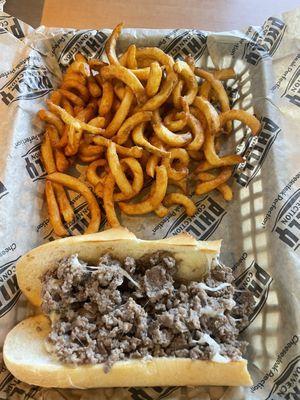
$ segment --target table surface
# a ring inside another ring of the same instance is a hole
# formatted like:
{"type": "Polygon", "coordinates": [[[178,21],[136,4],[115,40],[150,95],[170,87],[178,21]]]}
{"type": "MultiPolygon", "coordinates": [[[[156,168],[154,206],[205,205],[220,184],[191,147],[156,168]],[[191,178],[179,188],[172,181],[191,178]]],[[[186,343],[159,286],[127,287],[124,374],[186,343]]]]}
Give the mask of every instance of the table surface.
{"type": "Polygon", "coordinates": [[[249,25],[261,25],[268,16],[276,15],[300,6],[300,0],[180,0],[58,0],[6,0],[5,11],[36,27],[41,23],[48,26],[86,28],[114,27],[119,21],[124,21],[127,27],[170,28],[179,28],[183,27],[217,31],[245,28],[249,25]]]}

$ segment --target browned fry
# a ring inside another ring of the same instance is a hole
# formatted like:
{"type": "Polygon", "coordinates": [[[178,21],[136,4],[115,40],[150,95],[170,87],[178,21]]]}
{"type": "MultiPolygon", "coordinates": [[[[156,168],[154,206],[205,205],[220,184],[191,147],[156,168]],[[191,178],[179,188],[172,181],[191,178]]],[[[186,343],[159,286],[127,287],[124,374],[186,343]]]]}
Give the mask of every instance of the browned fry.
{"type": "Polygon", "coordinates": [[[105,180],[106,173],[105,168],[107,167],[107,161],[104,159],[100,159],[93,161],[88,167],[86,171],[86,177],[89,182],[94,186],[95,186],[100,182],[103,184],[105,180]],[[101,174],[98,174],[97,169],[98,171],[100,167],[105,169],[101,172],[101,174]]]}
{"type": "Polygon", "coordinates": [[[88,77],[90,74],[90,69],[88,64],[84,61],[74,61],[67,69],[66,74],[73,73],[78,73],[84,76],[84,77],[88,77]]]}
{"type": "Polygon", "coordinates": [[[63,97],[62,98],[61,103],[61,107],[67,111],[70,115],[74,116],[74,109],[72,105],[69,100],[63,97]]]}
{"type": "MultiPolygon", "coordinates": [[[[118,154],[121,156],[131,157],[138,158],[142,157],[143,151],[142,147],[134,146],[130,148],[124,147],[117,144],[116,145],[116,149],[118,154]]],[[[99,135],[98,135],[93,138],[94,142],[94,143],[98,144],[102,146],[108,147],[111,142],[112,141],[108,139],[99,135]]]]}
{"type": "Polygon", "coordinates": [[[150,121],[152,116],[152,112],[148,111],[141,111],[134,114],[125,120],[124,122],[113,139],[115,142],[121,145],[125,143],[129,137],[130,134],[133,129],[138,125],[143,122],[145,122],[150,121]]]}
{"type": "Polygon", "coordinates": [[[54,125],[61,136],[63,134],[64,124],[60,119],[61,118],[57,117],[53,112],[51,112],[43,109],[38,112],[38,117],[43,121],[51,125],[54,125]]]}
{"type": "Polygon", "coordinates": [[[115,179],[112,173],[109,173],[106,178],[103,187],[103,205],[106,213],[107,221],[111,228],[120,226],[120,223],[116,215],[114,204],[114,195],[115,179]]]}
{"type": "Polygon", "coordinates": [[[125,120],[128,114],[133,101],[134,97],[133,93],[130,88],[126,88],[124,94],[124,96],[121,102],[120,106],[116,112],[113,118],[109,124],[106,128],[104,134],[103,132],[103,136],[110,138],[119,130],[122,124],[125,120]]]}
{"type": "Polygon", "coordinates": [[[53,183],[53,187],[59,208],[65,222],[70,223],[71,223],[74,218],[74,212],[68,198],[66,193],[65,190],[62,185],[55,183],[53,183]]]}
{"type": "Polygon", "coordinates": [[[185,195],[181,193],[171,193],[167,195],[166,196],[163,202],[163,204],[167,207],[169,207],[173,205],[182,205],[185,209],[186,214],[189,216],[193,216],[197,211],[196,205],[194,203],[190,198],[185,195]]]}
{"type": "Polygon", "coordinates": [[[95,78],[91,72],[90,78],[89,76],[87,82],[88,90],[89,92],[92,97],[97,98],[101,96],[102,92],[101,87],[97,82],[95,78]]]}
{"type": "Polygon", "coordinates": [[[118,58],[116,54],[116,44],[121,32],[124,25],[123,21],[117,25],[112,32],[110,36],[106,42],[105,47],[106,54],[111,65],[112,64],[120,64],[118,58]]]}
{"type": "MultiPolygon", "coordinates": [[[[232,190],[228,184],[224,183],[215,188],[222,194],[222,195],[225,201],[231,201],[233,197],[233,193],[232,190]]],[[[203,172],[198,174],[198,178],[203,181],[210,181],[215,179],[216,177],[216,175],[209,173],[203,172]]]]}
{"type": "Polygon", "coordinates": [[[227,181],[231,176],[232,171],[230,167],[226,167],[222,169],[220,173],[215,179],[197,184],[196,189],[195,187],[195,192],[197,195],[201,195],[207,193],[208,193],[227,181]]]}
{"type": "Polygon", "coordinates": [[[143,200],[138,203],[131,203],[120,202],[119,205],[123,212],[130,215],[134,215],[145,214],[155,210],[160,205],[164,198],[166,193],[168,181],[167,172],[165,166],[160,166],[155,168],[156,174],[155,173],[156,178],[154,183],[154,187],[149,196],[144,200],[143,200]]]}
{"type": "Polygon", "coordinates": [[[126,66],[131,69],[137,69],[136,52],[136,46],[133,44],[129,46],[127,52],[126,66]]]}
{"type": "Polygon", "coordinates": [[[102,84],[102,92],[103,90],[102,96],[99,102],[99,111],[98,111],[100,116],[105,116],[111,109],[113,102],[114,98],[114,94],[112,82],[107,81],[102,84]]]}
{"type": "Polygon", "coordinates": [[[158,62],[152,62],[150,66],[149,78],[148,78],[146,86],[146,92],[149,97],[154,97],[152,96],[156,95],[159,90],[160,84],[161,84],[162,76],[163,71],[158,62]]]}
{"type": "Polygon", "coordinates": [[[67,236],[68,232],[67,231],[63,225],[60,215],[59,208],[57,202],[51,182],[47,181],[46,180],[45,191],[47,204],[49,217],[51,224],[56,235],[61,236],[59,237],[67,236]]]}
{"type": "Polygon", "coordinates": [[[84,156],[95,156],[93,155],[100,156],[104,151],[104,147],[102,146],[92,144],[82,143],[79,146],[79,153],[84,156]]]}
{"type": "Polygon", "coordinates": [[[76,80],[73,80],[69,79],[62,84],[61,89],[63,89],[73,92],[71,91],[75,91],[83,100],[86,103],[90,97],[89,92],[86,86],[80,83],[76,80]]]}
{"type": "Polygon", "coordinates": [[[162,163],[166,168],[167,172],[169,178],[175,181],[184,179],[188,174],[189,172],[188,166],[189,162],[189,158],[188,154],[186,150],[181,148],[175,148],[170,150],[170,158],[163,158],[162,163]]]}
{"type": "Polygon", "coordinates": [[[223,156],[225,157],[220,157],[220,161],[218,166],[215,165],[208,162],[209,161],[204,161],[200,162],[196,170],[196,172],[202,172],[210,170],[215,168],[218,167],[230,166],[238,164],[244,161],[243,157],[239,155],[233,154],[235,155],[223,156]]]}
{"type": "Polygon", "coordinates": [[[56,167],[54,159],[53,152],[51,145],[51,142],[48,134],[46,130],[44,135],[44,139],[41,145],[41,157],[45,168],[47,173],[49,174],[56,171],[56,167]]]}
{"type": "Polygon", "coordinates": [[[84,85],[86,84],[86,77],[79,73],[73,72],[68,72],[70,73],[66,73],[63,77],[63,82],[65,82],[70,79],[73,80],[75,80],[84,85]]]}
{"type": "Polygon", "coordinates": [[[54,155],[57,171],[61,172],[65,172],[69,167],[69,162],[62,151],[59,149],[54,149],[54,155]]]}
{"type": "MultiPolygon", "coordinates": [[[[105,62],[97,59],[90,59],[88,62],[89,65],[92,70],[99,72],[103,66],[109,65],[105,62]]],[[[97,80],[97,75],[96,78],[95,76],[96,80],[97,80]]]]}
{"type": "Polygon", "coordinates": [[[60,93],[66,98],[73,104],[77,106],[84,106],[85,103],[83,99],[82,100],[79,96],[68,90],[63,89],[59,89],[60,93]]]}
{"type": "Polygon", "coordinates": [[[60,104],[62,97],[61,95],[58,91],[54,90],[51,94],[49,98],[50,98],[51,102],[57,105],[61,105],[60,104]]]}
{"type": "MultiPolygon", "coordinates": [[[[226,80],[230,79],[235,78],[236,75],[234,70],[232,68],[228,68],[226,69],[217,70],[213,71],[210,71],[214,76],[217,79],[222,80],[226,80]]],[[[198,95],[199,95],[207,99],[211,98],[210,97],[211,86],[210,82],[206,80],[199,87],[198,95]]]]}
{"type": "Polygon", "coordinates": [[[80,193],[86,200],[88,204],[91,217],[90,216],[90,221],[88,226],[84,234],[98,232],[101,220],[101,212],[99,206],[95,197],[88,187],[82,182],[78,179],[69,175],[64,174],[60,173],[54,173],[47,176],[46,179],[52,182],[58,183],[64,186],[69,188],[74,191],[80,193]]]}
{"type": "Polygon", "coordinates": [[[58,147],[57,146],[57,145],[60,139],[58,133],[57,129],[52,125],[48,125],[47,123],[46,128],[46,132],[49,137],[51,144],[52,148],[58,147]]]}

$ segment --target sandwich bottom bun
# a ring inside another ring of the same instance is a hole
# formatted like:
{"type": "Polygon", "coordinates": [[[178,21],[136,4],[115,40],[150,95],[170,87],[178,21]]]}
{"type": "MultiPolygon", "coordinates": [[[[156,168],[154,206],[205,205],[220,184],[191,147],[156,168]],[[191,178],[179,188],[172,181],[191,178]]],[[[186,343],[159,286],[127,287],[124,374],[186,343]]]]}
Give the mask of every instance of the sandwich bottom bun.
{"type": "Polygon", "coordinates": [[[102,364],[78,366],[63,364],[48,353],[45,347],[45,340],[50,331],[50,321],[46,316],[38,315],[27,319],[18,324],[7,336],[3,351],[5,364],[15,377],[27,383],[44,387],[75,388],[117,387],[144,386],[194,386],[198,385],[245,386],[251,385],[252,381],[247,369],[247,361],[243,360],[221,363],[209,361],[193,360],[186,358],[153,358],[149,360],[132,360],[117,362],[113,365],[109,373],[105,373],[102,364]]]}

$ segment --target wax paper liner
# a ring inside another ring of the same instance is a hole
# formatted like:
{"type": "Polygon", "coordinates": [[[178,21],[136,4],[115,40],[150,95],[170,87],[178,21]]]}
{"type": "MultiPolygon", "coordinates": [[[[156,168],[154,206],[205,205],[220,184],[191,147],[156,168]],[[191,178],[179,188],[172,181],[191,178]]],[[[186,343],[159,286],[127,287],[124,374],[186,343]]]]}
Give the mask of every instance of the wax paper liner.
{"type": "MultiPolygon", "coordinates": [[[[224,154],[236,147],[238,153],[245,155],[246,161],[235,169],[233,180],[234,200],[227,204],[217,192],[194,198],[197,205],[197,213],[193,218],[187,217],[179,206],[175,208],[162,220],[154,216],[132,217],[120,216],[122,222],[140,238],[159,239],[185,230],[202,240],[223,238],[221,260],[233,269],[238,287],[246,287],[254,293],[255,307],[247,329],[241,334],[249,343],[247,356],[254,385],[249,388],[143,388],[80,390],[52,390],[29,386],[16,380],[7,370],[3,362],[0,377],[0,399],[114,399],[244,399],[299,399],[300,350],[299,345],[299,317],[300,187],[299,136],[300,110],[300,8],[277,17],[269,17],[262,27],[250,27],[246,30],[216,33],[197,30],[169,30],[125,29],[120,40],[120,52],[133,42],[138,46],[158,46],[177,59],[192,53],[200,66],[221,68],[234,67],[238,78],[227,83],[232,106],[252,112],[261,120],[262,129],[258,136],[252,138],[247,128],[238,123],[234,125],[234,133],[224,148],[224,154]]],[[[34,312],[20,293],[15,276],[15,265],[19,257],[34,246],[56,239],[48,219],[43,195],[45,176],[39,153],[43,127],[36,115],[51,91],[60,83],[61,75],[78,51],[89,57],[101,58],[110,30],[82,30],[40,27],[35,30],[21,21],[0,11],[0,253],[0,338],[2,345],[6,334],[16,323],[34,312]]],[[[88,221],[88,210],[84,198],[74,193],[70,193],[77,219],[67,227],[71,234],[83,233],[88,221]]],[[[73,171],[74,175],[84,178],[85,165],[78,164],[73,171]]]]}

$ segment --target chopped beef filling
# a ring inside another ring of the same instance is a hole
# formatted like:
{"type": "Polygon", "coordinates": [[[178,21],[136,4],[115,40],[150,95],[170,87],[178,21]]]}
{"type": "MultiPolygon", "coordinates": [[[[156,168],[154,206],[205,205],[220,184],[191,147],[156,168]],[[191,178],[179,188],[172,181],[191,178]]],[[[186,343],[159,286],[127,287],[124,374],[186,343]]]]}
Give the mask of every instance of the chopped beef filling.
{"type": "Polygon", "coordinates": [[[209,274],[200,282],[192,281],[184,284],[175,281],[177,267],[175,259],[168,252],[158,252],[143,257],[137,260],[127,256],[122,262],[108,254],[102,255],[97,266],[89,266],[74,255],[60,261],[56,269],[48,272],[43,278],[42,309],[52,319],[52,329],[47,339],[47,347],[64,363],[85,364],[103,363],[107,372],[115,361],[151,357],[178,357],[225,362],[240,359],[247,343],[238,340],[239,330],[247,324],[247,315],[251,313],[253,298],[247,293],[236,290],[232,283],[234,279],[230,268],[218,264],[213,266],[209,274]]]}

